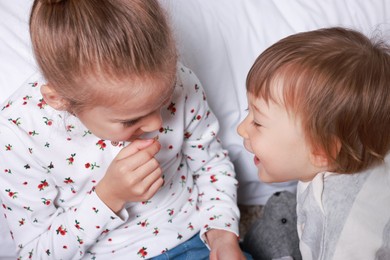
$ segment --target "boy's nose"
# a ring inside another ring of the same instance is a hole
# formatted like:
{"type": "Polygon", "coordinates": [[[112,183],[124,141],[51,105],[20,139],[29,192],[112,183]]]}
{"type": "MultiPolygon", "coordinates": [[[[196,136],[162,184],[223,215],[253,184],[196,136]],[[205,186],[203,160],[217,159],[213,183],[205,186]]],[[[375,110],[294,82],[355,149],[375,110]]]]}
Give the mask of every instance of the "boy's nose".
{"type": "Polygon", "coordinates": [[[237,132],[241,137],[246,138],[247,138],[246,127],[248,117],[247,117],[238,125],[237,130],[237,132]]]}

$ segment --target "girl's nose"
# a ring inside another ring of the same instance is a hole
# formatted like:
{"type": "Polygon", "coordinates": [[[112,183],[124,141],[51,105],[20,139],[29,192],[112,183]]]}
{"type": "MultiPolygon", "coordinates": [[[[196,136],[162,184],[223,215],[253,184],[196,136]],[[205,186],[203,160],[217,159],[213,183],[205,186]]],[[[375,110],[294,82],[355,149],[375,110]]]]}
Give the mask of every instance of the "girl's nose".
{"type": "Polygon", "coordinates": [[[153,132],[160,129],[162,126],[162,119],[160,110],[157,110],[157,111],[153,113],[148,116],[147,120],[145,120],[145,124],[141,127],[141,130],[146,133],[149,132],[153,132]]]}

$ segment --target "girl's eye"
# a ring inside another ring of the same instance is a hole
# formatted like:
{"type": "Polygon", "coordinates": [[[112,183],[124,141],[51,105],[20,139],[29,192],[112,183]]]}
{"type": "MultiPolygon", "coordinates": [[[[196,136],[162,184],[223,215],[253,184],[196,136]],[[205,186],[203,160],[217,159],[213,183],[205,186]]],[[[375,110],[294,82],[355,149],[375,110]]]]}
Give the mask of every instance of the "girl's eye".
{"type": "Polygon", "coordinates": [[[123,122],[120,123],[125,127],[130,127],[136,124],[138,122],[135,120],[131,121],[127,121],[123,122]]]}

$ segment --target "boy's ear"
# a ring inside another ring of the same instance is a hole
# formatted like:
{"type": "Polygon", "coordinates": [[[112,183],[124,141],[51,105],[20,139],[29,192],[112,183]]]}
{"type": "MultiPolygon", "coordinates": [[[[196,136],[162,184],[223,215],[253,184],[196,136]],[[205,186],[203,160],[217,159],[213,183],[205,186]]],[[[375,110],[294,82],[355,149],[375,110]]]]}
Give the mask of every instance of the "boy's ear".
{"type": "Polygon", "coordinates": [[[43,97],[43,98],[48,105],[57,110],[61,110],[60,111],[68,109],[67,108],[67,101],[62,97],[58,94],[58,92],[53,89],[49,84],[45,85],[42,85],[40,90],[43,97]]]}
{"type": "Polygon", "coordinates": [[[329,165],[329,160],[327,156],[323,153],[310,153],[310,158],[312,165],[313,165],[318,168],[325,169],[327,169],[329,165]]]}
{"type": "MultiPolygon", "coordinates": [[[[328,160],[330,159],[325,152],[321,149],[318,152],[318,148],[317,151],[313,152],[310,153],[310,157],[311,163],[315,166],[320,168],[324,168],[329,170],[330,163],[332,163],[328,160]]],[[[337,158],[341,148],[341,143],[338,138],[334,137],[333,140],[333,147],[332,154],[333,158],[337,158]]]]}

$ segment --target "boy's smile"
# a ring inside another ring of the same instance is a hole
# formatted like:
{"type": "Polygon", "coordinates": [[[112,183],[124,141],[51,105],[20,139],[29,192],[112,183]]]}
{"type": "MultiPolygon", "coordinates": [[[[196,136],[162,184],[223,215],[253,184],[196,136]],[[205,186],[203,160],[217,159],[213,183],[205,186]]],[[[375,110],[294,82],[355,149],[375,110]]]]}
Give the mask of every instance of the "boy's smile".
{"type": "Polygon", "coordinates": [[[258,164],[260,164],[260,159],[256,156],[254,156],[254,163],[257,167],[258,164]]]}

